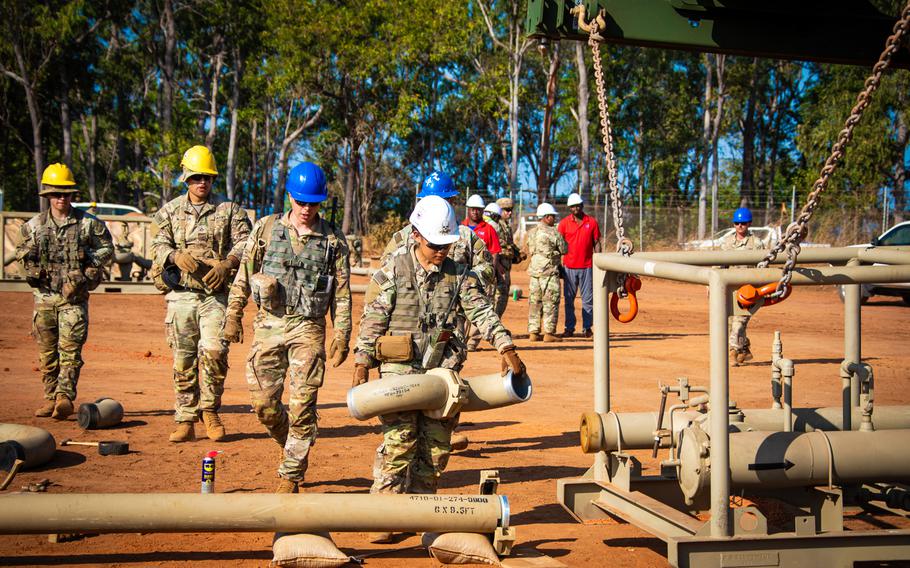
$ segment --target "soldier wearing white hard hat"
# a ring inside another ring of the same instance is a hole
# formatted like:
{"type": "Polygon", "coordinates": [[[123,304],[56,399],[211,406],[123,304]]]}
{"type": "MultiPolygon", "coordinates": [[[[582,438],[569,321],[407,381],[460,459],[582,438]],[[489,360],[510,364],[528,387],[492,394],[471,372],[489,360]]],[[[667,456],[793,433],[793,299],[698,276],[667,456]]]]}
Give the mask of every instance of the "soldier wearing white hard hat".
{"type": "Polygon", "coordinates": [[[559,273],[560,257],[567,252],[566,242],[555,227],[556,210],[550,203],[541,203],[536,210],[539,222],[528,234],[528,248],[531,259],[528,271],[530,277],[529,296],[529,337],[531,341],[557,342],[562,340],[556,335],[560,294],[560,277],[559,273]]]}

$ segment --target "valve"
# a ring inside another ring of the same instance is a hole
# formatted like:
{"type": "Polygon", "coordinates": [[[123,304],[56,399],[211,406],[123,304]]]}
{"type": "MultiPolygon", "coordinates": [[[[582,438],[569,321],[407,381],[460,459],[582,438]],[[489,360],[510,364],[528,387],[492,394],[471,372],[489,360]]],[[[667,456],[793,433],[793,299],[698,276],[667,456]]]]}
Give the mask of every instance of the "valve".
{"type": "Polygon", "coordinates": [[[779,297],[771,297],[777,290],[779,282],[773,282],[757,288],[749,284],[746,284],[740,287],[736,295],[736,300],[740,307],[747,309],[752,307],[760,301],[758,300],[763,300],[762,306],[768,306],[776,304],[786,299],[790,294],[792,290],[792,286],[788,286],[785,293],[779,297]]]}
{"type": "Polygon", "coordinates": [[[618,303],[620,298],[620,293],[614,293],[611,298],[610,307],[611,313],[616,320],[622,323],[627,323],[632,321],[638,315],[638,305],[636,292],[641,289],[642,284],[640,279],[633,275],[628,275],[624,282],[623,287],[628,297],[630,305],[629,311],[624,314],[619,313],[618,303]]]}

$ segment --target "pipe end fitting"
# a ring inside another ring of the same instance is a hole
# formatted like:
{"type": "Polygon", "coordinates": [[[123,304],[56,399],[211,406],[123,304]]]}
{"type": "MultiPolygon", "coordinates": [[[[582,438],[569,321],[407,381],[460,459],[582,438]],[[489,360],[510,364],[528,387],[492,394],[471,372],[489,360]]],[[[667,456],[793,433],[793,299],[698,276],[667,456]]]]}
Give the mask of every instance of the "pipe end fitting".
{"type": "Polygon", "coordinates": [[[604,437],[603,426],[600,414],[593,412],[586,412],[581,415],[579,430],[581,447],[583,452],[587,454],[596,453],[604,450],[604,437]]]}

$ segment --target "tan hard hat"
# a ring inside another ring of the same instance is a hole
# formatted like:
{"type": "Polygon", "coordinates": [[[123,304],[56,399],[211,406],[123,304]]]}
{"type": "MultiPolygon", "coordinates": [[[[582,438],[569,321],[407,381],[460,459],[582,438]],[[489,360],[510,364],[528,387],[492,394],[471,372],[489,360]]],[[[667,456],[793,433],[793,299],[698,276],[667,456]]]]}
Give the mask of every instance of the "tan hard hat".
{"type": "Polygon", "coordinates": [[[507,197],[502,197],[504,198],[500,198],[495,202],[502,208],[514,208],[514,203],[512,199],[507,197]]]}

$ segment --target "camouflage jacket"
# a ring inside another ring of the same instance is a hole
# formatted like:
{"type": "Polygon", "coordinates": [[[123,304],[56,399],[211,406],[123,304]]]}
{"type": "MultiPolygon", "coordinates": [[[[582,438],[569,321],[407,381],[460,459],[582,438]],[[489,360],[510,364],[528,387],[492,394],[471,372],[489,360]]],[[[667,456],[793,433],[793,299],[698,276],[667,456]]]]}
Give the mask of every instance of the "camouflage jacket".
{"type": "MultiPolygon", "coordinates": [[[[355,363],[372,367],[377,364],[375,347],[377,339],[390,331],[390,324],[403,309],[412,313],[416,308],[409,303],[399,302],[399,298],[408,295],[415,295],[420,299],[420,307],[428,313],[416,314],[418,321],[413,332],[415,347],[414,357],[409,362],[381,364],[381,373],[409,374],[422,371],[423,350],[427,347],[426,337],[432,333],[444,318],[442,303],[436,296],[457,294],[457,304],[487,340],[500,350],[512,344],[511,336],[497,316],[488,298],[480,286],[475,273],[470,270],[465,278],[459,278],[465,267],[446,259],[441,267],[431,265],[428,270],[419,264],[413,243],[405,247],[401,247],[385,260],[373,276],[366,292],[364,308],[355,349],[355,363]],[[441,292],[437,289],[450,285],[453,289],[441,292]]],[[[461,344],[461,352],[444,358],[442,366],[458,370],[466,355],[461,344]]]]}
{"type": "MultiPolygon", "coordinates": [[[[468,226],[458,225],[458,230],[460,238],[450,249],[448,257],[458,264],[471,266],[481,283],[481,288],[486,289],[494,283],[494,273],[492,263],[492,257],[483,241],[468,226]]],[[[407,224],[404,228],[394,234],[382,253],[380,263],[381,267],[392,253],[402,248],[407,244],[413,244],[412,229],[411,224],[407,224]]]]}
{"type": "MultiPolygon", "coordinates": [[[[242,252],[242,260],[236,276],[230,287],[227,308],[227,317],[236,317],[241,315],[251,293],[251,276],[262,272],[264,255],[268,248],[272,225],[277,222],[287,227],[295,251],[302,248],[304,241],[308,238],[307,234],[298,235],[297,231],[288,220],[288,212],[275,221],[275,216],[265,217],[257,221],[242,252]]],[[[320,217],[313,228],[313,234],[327,237],[335,250],[334,292],[332,316],[336,337],[346,342],[350,339],[352,329],[349,251],[346,240],[342,232],[320,217]]]]}
{"type": "Polygon", "coordinates": [[[509,221],[501,217],[498,221],[494,222],[490,221],[496,230],[502,250],[500,257],[500,263],[507,269],[511,268],[511,263],[516,263],[521,261],[519,248],[515,242],[513,232],[509,221]]]}
{"type": "MultiPolygon", "coordinates": [[[[65,282],[84,278],[84,271],[89,268],[100,269],[108,265],[113,255],[112,237],[105,224],[92,215],[75,209],[58,225],[49,211],[38,214],[20,227],[20,242],[16,250],[16,258],[23,262],[26,274],[31,274],[38,285],[34,291],[36,299],[51,301],[57,300],[65,282]]],[[[88,299],[88,286],[81,286],[78,293],[70,301],[75,304],[88,299]]]]}
{"type": "MultiPolygon", "coordinates": [[[[208,259],[223,260],[230,256],[240,259],[250,231],[250,221],[245,211],[238,204],[231,202],[217,203],[214,196],[210,196],[209,202],[203,204],[198,215],[187,195],[183,194],[169,202],[155,214],[154,221],[157,226],[157,233],[151,242],[151,253],[153,262],[163,267],[167,264],[171,254],[178,251],[187,251],[200,260],[208,259]]],[[[203,285],[193,279],[186,279],[187,288],[204,289],[203,285]]]]}
{"type": "Polygon", "coordinates": [[[550,226],[540,223],[529,231],[527,240],[529,253],[531,260],[528,269],[528,274],[533,277],[550,276],[558,273],[561,257],[568,252],[568,244],[555,226],[550,226]]]}
{"type": "Polygon", "coordinates": [[[766,248],[764,243],[749,231],[749,232],[746,238],[737,240],[735,232],[731,233],[722,239],[720,246],[721,250],[762,250],[766,248]]]}

